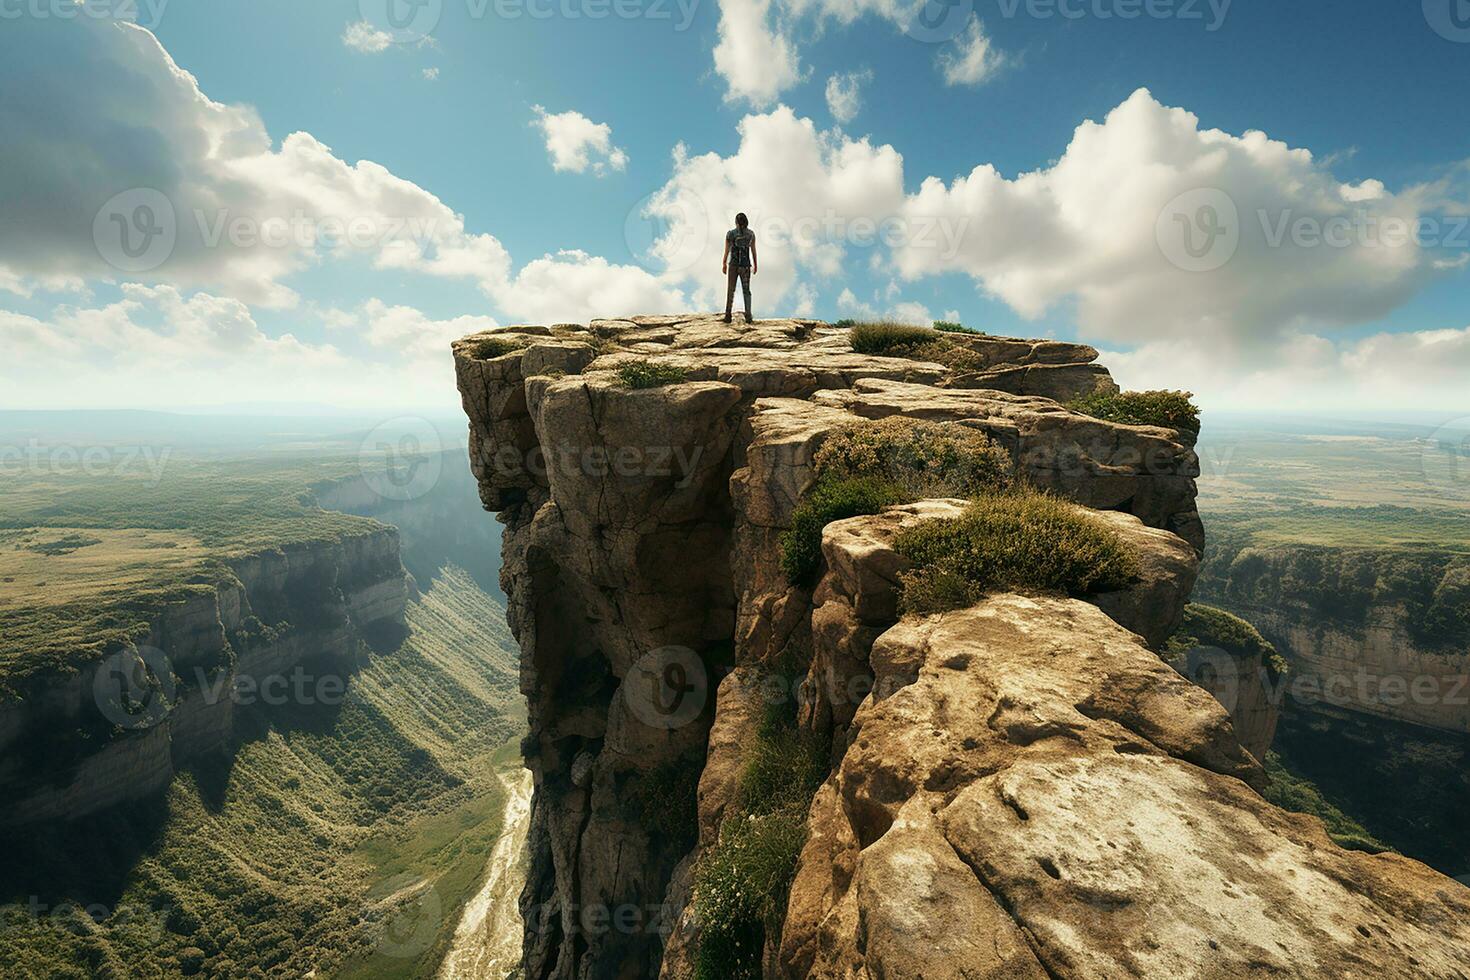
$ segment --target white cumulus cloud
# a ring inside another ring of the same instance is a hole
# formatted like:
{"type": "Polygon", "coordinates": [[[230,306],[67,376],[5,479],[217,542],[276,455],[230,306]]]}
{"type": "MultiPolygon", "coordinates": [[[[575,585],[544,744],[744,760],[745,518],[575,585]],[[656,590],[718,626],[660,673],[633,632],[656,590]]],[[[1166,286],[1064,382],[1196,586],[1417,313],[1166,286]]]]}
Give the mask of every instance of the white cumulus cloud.
{"type": "Polygon", "coordinates": [[[367,20],[350,23],[345,29],[341,38],[344,46],[362,53],[381,53],[394,43],[391,35],[375,27],[367,20]]]}
{"type": "MultiPolygon", "coordinates": [[[[26,134],[0,156],[0,212],[28,234],[0,236],[0,287],[15,293],[87,279],[130,279],[207,291],[261,307],[292,307],[300,300],[285,279],[322,262],[355,258],[382,269],[474,282],[511,317],[560,309],[554,285],[536,277],[540,264],[518,271],[495,235],[468,230],[462,217],[432,193],[370,161],[346,162],[308,132],[291,133],[276,148],[254,109],[211,101],[148,31],[125,22],[23,18],[8,24],[6,40],[46,53],[45,59],[0,59],[0,90],[47,92],[46,112],[35,112],[25,101],[0,99],[0,132],[26,134]],[[133,224],[149,230],[169,226],[177,238],[160,263],[141,271],[118,267],[121,244],[147,240],[133,224]],[[142,189],[156,193],[146,213],[137,212],[132,196],[142,189]],[[74,133],[101,133],[110,138],[77,142],[74,133]],[[532,280],[553,291],[546,297],[534,295],[532,280]],[[109,202],[123,201],[116,214],[109,214],[109,202]]],[[[565,256],[558,263],[573,272],[579,267],[614,286],[614,296],[664,305],[672,293],[641,268],[565,256]]],[[[586,312],[584,305],[567,301],[563,319],[586,312]]],[[[637,313],[635,307],[604,307],[601,312],[637,313]]],[[[609,143],[607,165],[616,163],[609,143]]]]}
{"type": "MultiPolygon", "coordinates": [[[[1343,183],[1313,154],[1252,131],[1237,135],[1203,127],[1196,116],[1139,90],[1099,121],[1082,122],[1054,164],[1010,177],[983,163],[950,182],[928,176],[909,194],[901,154],[891,146],[820,129],[785,106],[745,117],[739,124],[740,144],[732,154],[676,152],[673,176],[650,205],[669,229],[651,251],[668,263],[667,281],[690,281],[697,298],[713,300],[718,288],[707,284],[706,268],[735,210],[748,212],[762,248],[761,302],[779,304],[798,281],[842,279],[849,269],[913,280],[957,274],[969,277],[983,296],[1000,299],[1029,319],[1060,306],[1073,313],[1082,338],[1137,352],[1123,367],[1195,361],[1251,374],[1275,362],[1284,350],[1317,351],[1338,367],[1351,352],[1321,338],[1343,325],[1370,323],[1397,307],[1442,271],[1414,239],[1355,238],[1354,223],[1378,229],[1413,224],[1433,195],[1416,186],[1392,191],[1378,180],[1343,183]],[[1233,244],[1205,269],[1192,260],[1184,245],[1206,246],[1226,231],[1233,244]],[[1343,231],[1349,233],[1335,244],[1296,235],[1298,227],[1343,231]]],[[[927,317],[927,311],[885,295],[868,302],[849,292],[838,299],[845,314],[927,317]]],[[[1173,387],[1190,383],[1177,375],[1151,379],[1173,387]]]]}
{"type": "Polygon", "coordinates": [[[532,123],[542,131],[554,171],[583,173],[591,169],[594,174],[602,176],[611,171],[621,171],[626,168],[628,157],[624,150],[613,144],[611,127],[604,123],[595,123],[575,109],[553,114],[538,105],[533,107],[535,118],[532,123]]]}
{"type": "Polygon", "coordinates": [[[801,80],[801,72],[795,44],[775,21],[772,0],[720,0],[718,39],[714,52],[715,71],[727,82],[726,101],[733,102],[743,101],[755,106],[768,106],[801,80]]]}

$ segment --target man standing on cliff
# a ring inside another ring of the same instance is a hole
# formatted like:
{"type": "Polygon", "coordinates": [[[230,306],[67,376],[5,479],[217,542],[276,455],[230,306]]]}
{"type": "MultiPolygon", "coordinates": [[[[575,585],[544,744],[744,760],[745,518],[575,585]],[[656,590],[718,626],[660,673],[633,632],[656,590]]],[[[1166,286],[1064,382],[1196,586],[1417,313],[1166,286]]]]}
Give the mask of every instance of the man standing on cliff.
{"type": "Polygon", "coordinates": [[[727,233],[722,261],[722,273],[727,276],[727,300],[724,322],[731,323],[734,292],[738,278],[742,286],[746,321],[752,324],[750,279],[758,270],[755,234],[749,229],[747,216],[742,212],[735,216],[736,227],[727,233]]]}

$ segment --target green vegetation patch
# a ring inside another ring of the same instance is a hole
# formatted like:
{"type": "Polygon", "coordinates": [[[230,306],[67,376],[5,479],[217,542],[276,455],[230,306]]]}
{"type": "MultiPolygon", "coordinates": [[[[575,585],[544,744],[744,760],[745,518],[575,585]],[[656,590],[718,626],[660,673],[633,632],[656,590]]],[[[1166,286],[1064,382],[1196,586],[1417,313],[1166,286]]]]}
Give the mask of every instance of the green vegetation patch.
{"type": "Polygon", "coordinates": [[[821,565],[821,534],[826,525],[837,520],[880,512],[884,507],[928,497],[968,497],[1007,488],[1013,483],[1013,465],[1008,453],[975,429],[896,417],[874,422],[860,422],[831,434],[814,456],[816,479],[793,514],[792,527],[781,536],[782,566],[790,582],[809,585],[821,565]]]}
{"type": "Polygon", "coordinates": [[[1183,431],[1198,433],[1200,428],[1198,408],[1192,403],[1192,393],[1181,391],[1158,390],[1154,391],[1095,392],[1068,403],[1067,407],[1074,411],[1104,420],[1125,424],[1158,426],[1183,431]]]}
{"type": "Polygon", "coordinates": [[[1376,838],[1360,823],[1327,800],[1313,782],[1290,771],[1276,752],[1267,752],[1265,767],[1270,783],[1265,795],[1268,801],[1283,809],[1315,816],[1322,820],[1329,836],[1340,846],[1347,849],[1378,853],[1392,849],[1376,838]]]}
{"type": "Polygon", "coordinates": [[[968,327],[959,322],[947,321],[933,321],[933,328],[934,330],[946,333],[958,333],[979,335],[983,335],[983,331],[968,327]]]}
{"type": "Polygon", "coordinates": [[[821,538],[823,529],[830,523],[847,518],[878,513],[888,505],[910,502],[913,498],[900,487],[886,480],[866,477],[828,480],[821,480],[806,494],[794,513],[792,527],[781,534],[782,567],[790,583],[810,585],[821,565],[821,538]]]}
{"type": "Polygon", "coordinates": [[[942,341],[937,331],[930,328],[890,322],[864,322],[853,324],[850,328],[849,339],[854,352],[865,354],[895,356],[907,356],[910,349],[924,344],[942,341]]]}
{"type": "Polygon", "coordinates": [[[681,383],[686,379],[686,369],[676,365],[654,363],[647,360],[635,360],[620,365],[615,372],[620,384],[631,389],[647,389],[681,383]]]}
{"type": "Polygon", "coordinates": [[[45,541],[22,545],[27,550],[43,555],[53,557],[71,554],[79,550],[103,543],[102,539],[94,536],[79,534],[69,534],[49,541],[45,541]]]}
{"type": "Polygon", "coordinates": [[[1180,627],[1168,642],[1166,653],[1173,657],[1185,656],[1192,649],[1203,646],[1217,647],[1238,658],[1259,657],[1273,677],[1282,677],[1289,673],[1289,665],[1272,644],[1264,638],[1254,626],[1237,616],[1224,610],[1200,603],[1190,603],[1185,608],[1180,627]]]}
{"type": "Polygon", "coordinates": [[[863,322],[850,327],[850,340],[853,350],[858,353],[905,358],[941,364],[955,371],[968,371],[979,370],[985,366],[985,358],[963,344],[953,341],[938,329],[888,322],[863,322]]]}
{"type": "MultiPolygon", "coordinates": [[[[795,719],[794,698],[770,704],[741,773],[733,812],[724,818],[717,843],[706,852],[695,871],[693,897],[695,916],[701,927],[695,952],[694,980],[760,980],[762,952],[768,936],[779,938],[800,852],[807,839],[807,817],[812,798],[829,771],[827,739],[799,728],[795,719]]],[[[792,691],[794,675],[775,687],[792,691]]]]}
{"type": "Polygon", "coordinates": [[[471,348],[471,353],[476,359],[487,360],[524,350],[528,345],[523,341],[497,337],[487,337],[476,342],[471,348]]]}
{"type": "Polygon", "coordinates": [[[915,496],[968,497],[1010,487],[1013,481],[1014,464],[1008,452],[991,441],[983,432],[960,425],[949,425],[895,416],[883,420],[857,423],[834,432],[814,455],[814,467],[819,476],[846,478],[871,477],[889,480],[915,496]]]}
{"type": "Polygon", "coordinates": [[[898,553],[913,562],[914,568],[902,576],[901,606],[907,612],[936,612],[973,605],[991,591],[1018,590],[1082,596],[1122,589],[1137,577],[1137,563],[1116,533],[1062,500],[1038,492],[980,496],[958,518],[929,520],[901,533],[894,544],[898,553]]]}

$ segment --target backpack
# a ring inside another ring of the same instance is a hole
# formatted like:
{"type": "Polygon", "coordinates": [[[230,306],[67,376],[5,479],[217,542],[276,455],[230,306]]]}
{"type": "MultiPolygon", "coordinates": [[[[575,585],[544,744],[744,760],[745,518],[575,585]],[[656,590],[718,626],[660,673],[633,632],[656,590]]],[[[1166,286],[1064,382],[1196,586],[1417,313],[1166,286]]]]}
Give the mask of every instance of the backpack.
{"type": "Polygon", "coordinates": [[[736,228],[731,231],[728,236],[731,246],[729,263],[731,267],[738,268],[751,267],[750,245],[753,241],[753,234],[747,229],[736,228]]]}

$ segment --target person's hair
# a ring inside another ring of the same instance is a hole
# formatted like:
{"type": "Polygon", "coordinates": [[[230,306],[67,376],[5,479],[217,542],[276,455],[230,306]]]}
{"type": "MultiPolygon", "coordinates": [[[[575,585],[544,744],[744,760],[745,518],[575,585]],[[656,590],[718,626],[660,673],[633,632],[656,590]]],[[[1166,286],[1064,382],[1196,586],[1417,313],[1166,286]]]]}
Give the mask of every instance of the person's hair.
{"type": "Polygon", "coordinates": [[[735,222],[738,227],[742,229],[748,227],[748,219],[745,213],[741,212],[735,216],[735,222]]]}

